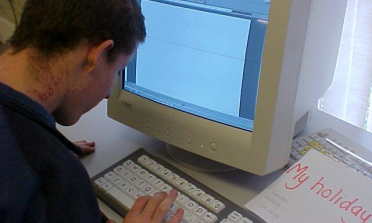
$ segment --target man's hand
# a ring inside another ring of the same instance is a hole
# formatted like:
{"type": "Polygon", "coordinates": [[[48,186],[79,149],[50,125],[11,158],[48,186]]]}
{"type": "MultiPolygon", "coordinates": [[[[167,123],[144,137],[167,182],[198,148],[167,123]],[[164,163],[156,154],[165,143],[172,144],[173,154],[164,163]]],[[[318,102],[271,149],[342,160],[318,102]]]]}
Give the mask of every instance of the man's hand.
{"type": "Polygon", "coordinates": [[[95,151],[95,142],[88,142],[85,140],[81,140],[83,141],[77,141],[73,142],[74,144],[80,148],[81,148],[81,149],[85,156],[86,155],[96,152],[95,151]]]}
{"type": "MultiPolygon", "coordinates": [[[[122,223],[160,223],[163,221],[167,214],[171,205],[175,200],[179,192],[172,190],[169,194],[162,192],[157,193],[153,197],[149,196],[143,196],[137,199],[131,209],[128,213],[122,223]]],[[[181,222],[184,213],[184,209],[178,209],[167,223],[177,223],[181,222]]],[[[106,223],[114,223],[114,221],[110,220],[106,223]]]]}
{"type": "MultiPolygon", "coordinates": [[[[148,196],[145,196],[138,198],[125,218],[123,223],[159,223],[163,221],[167,214],[171,205],[175,200],[179,192],[172,190],[168,195],[164,192],[160,192],[156,194],[152,197],[148,196]]],[[[182,219],[184,211],[180,208],[167,223],[179,223],[182,219]]]]}

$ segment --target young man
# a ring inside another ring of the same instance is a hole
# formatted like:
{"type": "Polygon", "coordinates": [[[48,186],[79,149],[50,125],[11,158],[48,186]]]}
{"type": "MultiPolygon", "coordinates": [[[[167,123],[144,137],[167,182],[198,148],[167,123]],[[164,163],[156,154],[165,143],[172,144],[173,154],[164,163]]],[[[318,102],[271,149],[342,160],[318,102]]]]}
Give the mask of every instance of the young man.
{"type": "MultiPolygon", "coordinates": [[[[0,57],[0,222],[12,223],[21,222],[75,222],[88,223],[103,222],[88,174],[76,156],[84,154],[81,150],[63,136],[56,128],[56,122],[65,125],[71,125],[77,122],[81,115],[93,108],[101,99],[109,97],[113,82],[117,75],[130,61],[139,44],[145,40],[144,20],[136,0],[28,0],[25,4],[21,22],[9,42],[9,47],[0,57]]],[[[152,197],[145,196],[138,199],[123,222],[129,223],[161,222],[178,194],[175,190],[168,194],[160,193],[152,197]]],[[[183,211],[179,210],[169,222],[173,223],[180,222],[183,211]]]]}

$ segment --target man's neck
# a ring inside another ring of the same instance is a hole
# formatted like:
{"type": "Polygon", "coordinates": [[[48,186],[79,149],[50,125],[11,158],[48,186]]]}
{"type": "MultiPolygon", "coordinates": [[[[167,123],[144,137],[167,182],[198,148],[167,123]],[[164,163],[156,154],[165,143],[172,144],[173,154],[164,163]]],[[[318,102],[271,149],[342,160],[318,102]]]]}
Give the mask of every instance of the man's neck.
{"type": "Polygon", "coordinates": [[[11,49],[9,49],[0,56],[0,81],[18,91],[23,93],[43,106],[47,110],[51,112],[56,108],[63,99],[65,93],[68,89],[69,78],[73,75],[70,71],[71,67],[66,61],[58,58],[51,60],[42,60],[34,50],[30,49],[26,49],[15,54],[11,54],[11,49]]]}

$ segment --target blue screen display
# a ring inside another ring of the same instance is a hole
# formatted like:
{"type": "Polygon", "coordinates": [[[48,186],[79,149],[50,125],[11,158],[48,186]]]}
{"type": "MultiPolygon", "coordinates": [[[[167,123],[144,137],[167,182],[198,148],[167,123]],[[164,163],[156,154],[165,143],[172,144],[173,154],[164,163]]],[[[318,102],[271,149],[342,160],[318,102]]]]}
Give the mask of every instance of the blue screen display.
{"type": "Polygon", "coordinates": [[[263,47],[267,21],[268,3],[255,1],[250,3],[254,6],[238,4],[243,1],[223,1],[225,5],[211,4],[214,2],[198,1],[170,0],[142,0],[141,5],[145,20],[147,32],[146,42],[140,46],[135,57],[127,69],[124,81],[124,89],[143,97],[188,113],[229,125],[247,130],[253,129],[256,100],[263,47]]]}

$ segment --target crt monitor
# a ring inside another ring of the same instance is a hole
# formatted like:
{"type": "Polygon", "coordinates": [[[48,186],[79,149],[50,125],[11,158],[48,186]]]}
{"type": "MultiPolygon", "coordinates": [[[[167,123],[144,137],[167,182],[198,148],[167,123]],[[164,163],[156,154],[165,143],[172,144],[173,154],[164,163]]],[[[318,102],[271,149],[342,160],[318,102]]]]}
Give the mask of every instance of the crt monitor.
{"type": "Polygon", "coordinates": [[[292,138],[306,125],[306,115],[332,82],[339,46],[347,0],[227,0],[139,0],[144,15],[147,32],[146,41],[139,48],[136,55],[114,87],[114,91],[108,103],[108,115],[115,120],[163,141],[177,152],[185,151],[218,163],[259,175],[264,175],[284,167],[289,161],[292,138]]]}

